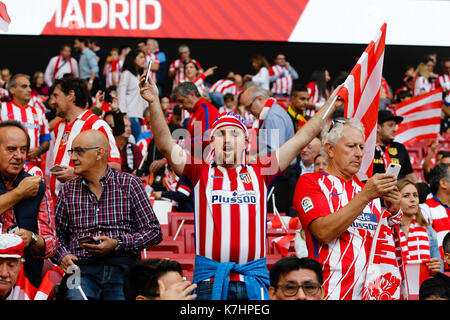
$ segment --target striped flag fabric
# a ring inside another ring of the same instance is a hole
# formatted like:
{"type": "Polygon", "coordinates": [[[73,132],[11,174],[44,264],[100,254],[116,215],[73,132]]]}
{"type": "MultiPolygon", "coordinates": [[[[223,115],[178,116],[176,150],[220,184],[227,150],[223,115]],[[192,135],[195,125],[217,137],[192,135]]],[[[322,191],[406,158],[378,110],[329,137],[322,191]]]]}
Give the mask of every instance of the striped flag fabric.
{"type": "Polygon", "coordinates": [[[299,227],[299,218],[295,217],[287,216],[283,216],[275,215],[273,219],[268,222],[267,225],[268,228],[279,229],[298,229],[299,227]]]}
{"type": "Polygon", "coordinates": [[[379,106],[379,97],[381,85],[382,73],[384,59],[386,32],[386,23],[384,23],[372,41],[368,45],[351,72],[345,81],[343,86],[337,94],[344,99],[344,116],[348,118],[357,118],[363,123],[365,130],[365,150],[358,178],[363,181],[371,177],[372,173],[373,160],[376,142],[377,119],[379,106]]]}
{"type": "Polygon", "coordinates": [[[53,265],[51,269],[46,272],[36,293],[33,300],[51,300],[55,297],[53,292],[56,284],[60,282],[63,278],[65,273],[59,266],[53,265]]]}
{"type": "Polygon", "coordinates": [[[0,30],[5,31],[3,32],[8,32],[8,28],[10,23],[11,23],[11,20],[8,14],[6,6],[1,0],[0,2],[0,30]]]}
{"type": "Polygon", "coordinates": [[[403,121],[398,124],[398,129],[396,133],[395,140],[403,144],[407,147],[422,140],[437,139],[439,135],[440,131],[442,96],[442,87],[424,94],[409,99],[399,104],[395,108],[395,115],[403,117],[403,121]]]}
{"type": "Polygon", "coordinates": [[[287,256],[291,242],[292,241],[294,241],[295,235],[296,234],[286,234],[286,235],[278,237],[272,240],[277,247],[283,257],[287,256]]]}

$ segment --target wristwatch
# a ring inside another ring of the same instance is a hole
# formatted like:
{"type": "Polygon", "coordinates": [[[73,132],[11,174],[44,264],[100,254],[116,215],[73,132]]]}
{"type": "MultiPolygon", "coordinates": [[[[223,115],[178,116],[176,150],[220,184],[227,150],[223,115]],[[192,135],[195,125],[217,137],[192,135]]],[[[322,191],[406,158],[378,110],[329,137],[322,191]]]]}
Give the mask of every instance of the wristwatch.
{"type": "Polygon", "coordinates": [[[116,239],[118,243],[118,244],[114,250],[115,253],[121,250],[122,248],[123,250],[123,242],[120,236],[116,238],[116,239]]]}
{"type": "Polygon", "coordinates": [[[33,232],[31,234],[31,238],[30,245],[34,245],[38,240],[38,239],[37,235],[33,232]]]}

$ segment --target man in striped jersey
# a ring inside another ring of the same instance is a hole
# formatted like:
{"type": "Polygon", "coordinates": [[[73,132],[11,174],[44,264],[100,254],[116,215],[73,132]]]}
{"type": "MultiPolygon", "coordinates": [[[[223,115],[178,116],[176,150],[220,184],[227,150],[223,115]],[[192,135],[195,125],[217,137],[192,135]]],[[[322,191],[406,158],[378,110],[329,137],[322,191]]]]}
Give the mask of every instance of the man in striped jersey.
{"type": "MultiPolygon", "coordinates": [[[[240,117],[232,113],[221,114],[213,124],[210,134],[211,161],[198,160],[187,154],[172,138],[159,103],[157,86],[152,81],[145,83],[145,77],[140,77],[141,96],[149,102],[151,113],[151,124],[157,146],[166,158],[174,172],[190,181],[195,200],[196,259],[193,282],[198,284],[197,294],[199,299],[268,299],[269,276],[266,263],[266,225],[267,201],[266,194],[272,180],[288,167],[290,163],[320,130],[325,123],[322,117],[331,100],[294,136],[271,154],[251,164],[246,163],[245,151],[248,145],[248,132],[240,117]]],[[[336,90],[330,99],[336,95],[336,90]]]]}
{"type": "MultiPolygon", "coordinates": [[[[430,188],[432,195],[422,204],[420,206],[423,216],[436,232],[439,249],[441,256],[441,260],[444,261],[443,239],[450,230],[450,179],[449,164],[439,164],[432,169],[430,173],[430,188]]],[[[449,266],[445,266],[446,270],[449,266]]]]}
{"type": "Polygon", "coordinates": [[[173,78],[173,90],[181,83],[187,80],[186,79],[184,69],[184,64],[191,61],[195,63],[199,69],[199,73],[203,72],[199,62],[194,59],[190,58],[190,48],[186,45],[179,45],[178,51],[180,58],[175,60],[170,64],[169,68],[169,72],[168,74],[170,78],[173,78]]]}
{"type": "Polygon", "coordinates": [[[103,132],[107,137],[110,143],[109,166],[120,171],[121,157],[111,129],[107,123],[86,108],[89,96],[85,80],[76,78],[64,78],[57,81],[52,96],[56,109],[56,116],[63,118],[54,126],[55,140],[53,151],[48,160],[51,162],[51,171],[50,188],[54,197],[58,195],[63,183],[75,177],[73,166],[67,151],[71,149],[72,141],[80,132],[91,129],[103,132]]]}
{"type": "Polygon", "coordinates": [[[31,84],[28,76],[24,74],[16,74],[11,80],[8,85],[8,89],[12,97],[12,101],[3,103],[0,112],[0,118],[2,121],[11,120],[18,120],[25,128],[30,138],[30,148],[28,152],[27,159],[28,162],[36,166],[40,167],[40,155],[44,154],[49,149],[51,137],[49,130],[48,122],[42,109],[33,107],[29,104],[31,97],[31,84]]]}
{"type": "Polygon", "coordinates": [[[285,55],[280,53],[276,57],[274,61],[275,65],[271,66],[269,70],[270,81],[272,85],[271,90],[275,98],[276,97],[289,97],[292,89],[293,81],[298,79],[299,75],[286,59],[285,55]]]}
{"type": "MultiPolygon", "coordinates": [[[[363,125],[358,119],[346,119],[325,127],[322,132],[323,145],[329,159],[329,164],[326,170],[302,175],[298,181],[294,199],[294,205],[306,234],[306,241],[310,258],[316,259],[322,264],[324,277],[325,299],[338,300],[361,300],[368,266],[370,252],[374,238],[375,231],[382,215],[382,210],[379,197],[383,197],[392,222],[400,223],[401,219],[400,200],[401,195],[396,186],[396,178],[390,174],[377,174],[370,178],[365,185],[355,176],[361,166],[365,142],[363,125]]],[[[390,248],[387,240],[384,249],[392,254],[388,258],[392,260],[394,270],[399,271],[394,248],[390,248]]],[[[386,228],[385,233],[392,238],[392,230],[386,228]]]]}

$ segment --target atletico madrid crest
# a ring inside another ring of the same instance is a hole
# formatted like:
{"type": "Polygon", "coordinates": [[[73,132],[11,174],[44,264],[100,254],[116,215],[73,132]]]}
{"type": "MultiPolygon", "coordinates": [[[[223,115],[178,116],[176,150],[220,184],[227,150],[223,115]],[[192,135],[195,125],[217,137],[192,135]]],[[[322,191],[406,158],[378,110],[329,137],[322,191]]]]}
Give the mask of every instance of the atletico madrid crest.
{"type": "Polygon", "coordinates": [[[251,177],[249,173],[243,173],[239,175],[242,182],[246,184],[248,184],[252,182],[252,181],[251,177]]]}

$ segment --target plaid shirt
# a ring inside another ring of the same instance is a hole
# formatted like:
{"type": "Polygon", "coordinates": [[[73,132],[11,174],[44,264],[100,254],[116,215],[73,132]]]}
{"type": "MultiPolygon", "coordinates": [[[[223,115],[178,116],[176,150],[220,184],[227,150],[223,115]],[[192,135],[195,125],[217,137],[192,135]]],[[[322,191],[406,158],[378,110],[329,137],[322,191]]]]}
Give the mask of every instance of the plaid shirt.
{"type": "Polygon", "coordinates": [[[89,189],[86,181],[80,176],[65,183],[58,197],[55,209],[56,228],[59,244],[55,259],[59,265],[65,255],[72,254],[81,260],[95,257],[81,247],[78,238],[89,235],[94,237],[102,235],[112,238],[120,237],[123,242],[123,249],[113,253],[112,256],[128,256],[137,255],[145,248],[158,243],[162,240],[161,227],[151,206],[149,197],[145,192],[142,182],[136,177],[130,174],[124,173],[108,167],[106,174],[100,180],[103,190],[99,200],[89,189]]]}
{"type": "MultiPolygon", "coordinates": [[[[37,218],[38,220],[38,234],[44,239],[45,245],[45,252],[43,257],[33,256],[36,258],[48,258],[52,257],[55,253],[57,248],[57,238],[55,226],[53,207],[53,201],[50,192],[49,188],[46,188],[45,194],[41,202],[37,218]]],[[[1,233],[7,233],[7,229],[11,226],[17,223],[13,209],[13,207],[0,216],[0,223],[2,224],[1,233]]],[[[9,191],[13,190],[7,186],[8,190],[9,191]]]]}

